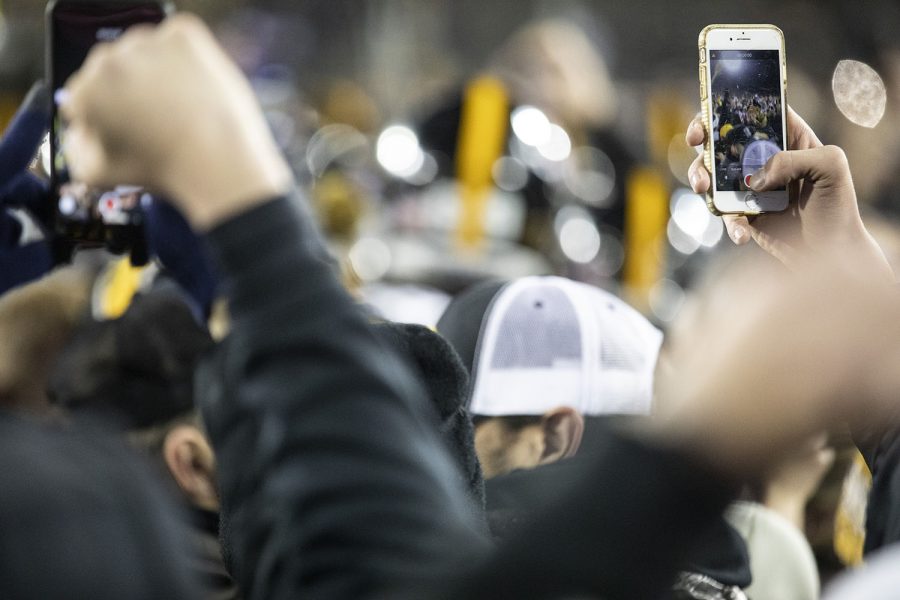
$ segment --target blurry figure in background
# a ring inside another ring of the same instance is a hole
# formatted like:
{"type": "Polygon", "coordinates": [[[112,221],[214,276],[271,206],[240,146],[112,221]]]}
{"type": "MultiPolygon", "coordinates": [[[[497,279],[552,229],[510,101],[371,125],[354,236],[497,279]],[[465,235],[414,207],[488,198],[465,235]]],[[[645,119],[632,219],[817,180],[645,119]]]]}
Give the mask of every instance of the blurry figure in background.
{"type": "MultiPolygon", "coordinates": [[[[475,444],[484,471],[489,525],[495,538],[503,539],[531,518],[533,514],[578,481],[582,466],[602,450],[609,429],[631,418],[637,419],[652,413],[653,380],[662,334],[635,310],[611,294],[589,285],[557,277],[529,277],[510,282],[489,282],[475,286],[454,298],[438,324],[438,331],[452,343],[472,373],[469,407],[476,424],[475,444]]],[[[674,598],[744,598],[741,591],[751,580],[746,549],[737,532],[721,519],[705,545],[704,554],[689,564],[673,590],[674,598]]]]}
{"type": "Polygon", "coordinates": [[[237,589],[224,565],[218,537],[219,502],[216,484],[214,453],[205,435],[193,397],[193,374],[200,357],[214,345],[209,334],[196,320],[180,293],[162,284],[148,293],[137,295],[119,319],[85,322],[60,355],[50,380],[49,393],[53,401],[72,415],[104,421],[127,433],[132,445],[148,454],[177,489],[191,517],[192,556],[189,566],[204,586],[204,598],[225,600],[239,597],[237,589]]]}
{"type": "Polygon", "coordinates": [[[66,267],[29,284],[16,288],[0,297],[0,406],[5,409],[22,410],[32,413],[43,413],[50,409],[46,392],[47,384],[55,359],[75,330],[89,306],[90,278],[80,267],[66,267]]]}
{"type": "MultiPolygon", "coordinates": [[[[514,198],[525,218],[513,239],[550,257],[557,272],[567,272],[573,264],[584,265],[583,275],[595,282],[612,282],[618,276],[623,263],[625,181],[635,161],[614,132],[617,109],[616,94],[606,64],[583,29],[572,22],[553,19],[533,23],[512,36],[486,65],[486,74],[501,85],[506,97],[504,106],[495,111],[509,118],[502,126],[506,139],[491,169],[495,194],[488,202],[499,202],[499,196],[514,198]],[[594,230],[589,237],[603,240],[602,249],[573,251],[559,241],[561,227],[567,219],[554,219],[560,209],[581,214],[594,230]]],[[[468,110],[478,100],[471,95],[471,88],[423,121],[419,133],[424,150],[435,155],[441,176],[458,177],[468,110]]]]}
{"type": "Polygon", "coordinates": [[[364,134],[371,135],[376,133],[376,129],[382,118],[375,102],[366,90],[359,83],[346,79],[340,79],[333,82],[326,91],[324,100],[321,104],[320,117],[323,125],[334,124],[340,124],[349,126],[364,134]]]}
{"type": "Polygon", "coordinates": [[[191,571],[187,539],[177,506],[147,471],[146,464],[120,440],[109,436],[107,431],[84,423],[76,427],[45,424],[4,413],[0,419],[0,522],[4,539],[0,549],[0,574],[5,598],[89,598],[97,600],[120,600],[124,598],[164,598],[174,600],[193,600],[201,597],[191,571]]]}
{"type": "Polygon", "coordinates": [[[820,596],[820,582],[815,559],[806,538],[794,525],[778,513],[758,503],[741,501],[733,503],[727,513],[727,519],[746,541],[753,581],[746,591],[749,598],[771,599],[782,598],[794,600],[817,600],[820,596]]]}
{"type": "Polygon", "coordinates": [[[612,126],[618,110],[616,93],[605,61],[583,28],[571,21],[559,19],[547,19],[528,25],[512,36],[489,63],[489,70],[502,80],[518,103],[536,106],[545,111],[553,122],[557,122],[567,130],[576,142],[587,143],[594,132],[603,131],[612,126]]]}
{"type": "MultiPolygon", "coordinates": [[[[816,558],[806,536],[806,506],[819,488],[824,477],[834,463],[835,450],[827,446],[827,436],[820,435],[810,439],[806,446],[769,474],[758,493],[758,502],[742,501],[734,503],[726,514],[727,519],[740,533],[747,543],[753,577],[753,581],[747,592],[751,598],[790,598],[794,600],[817,600],[820,592],[820,576],[816,558]]],[[[832,536],[830,531],[827,539],[830,545],[832,536]]],[[[830,516],[833,525],[834,519],[833,512],[830,516]]]]}

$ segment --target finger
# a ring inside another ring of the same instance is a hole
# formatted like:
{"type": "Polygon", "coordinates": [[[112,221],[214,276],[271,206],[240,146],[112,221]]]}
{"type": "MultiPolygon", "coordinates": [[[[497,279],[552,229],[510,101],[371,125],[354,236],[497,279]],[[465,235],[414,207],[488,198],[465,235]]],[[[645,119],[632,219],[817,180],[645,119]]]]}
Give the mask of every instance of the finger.
{"type": "Polygon", "coordinates": [[[703,156],[701,155],[694,160],[688,170],[688,176],[693,192],[700,194],[705,194],[710,186],[710,178],[703,161],[703,156]]]}
{"type": "Polygon", "coordinates": [[[752,238],[750,225],[747,217],[742,215],[735,215],[727,214],[722,216],[725,227],[730,239],[737,245],[743,245],[748,243],[752,238]]]}
{"type": "Polygon", "coordinates": [[[47,130],[50,121],[49,98],[46,86],[39,81],[31,89],[6,130],[0,143],[0,186],[5,185],[27,168],[39,149],[47,130]]]}
{"type": "Polygon", "coordinates": [[[838,183],[849,175],[849,168],[846,156],[838,146],[824,146],[822,147],[802,150],[784,151],[776,154],[760,169],[753,174],[748,183],[749,187],[755,191],[769,191],[783,188],[793,181],[806,180],[838,183]]]}
{"type": "Polygon", "coordinates": [[[788,106],[787,113],[787,122],[789,149],[794,150],[803,150],[822,146],[821,142],[811,128],[798,113],[788,106]]]}
{"type": "Polygon", "coordinates": [[[690,123],[687,129],[685,139],[688,146],[698,146],[704,143],[706,137],[706,133],[703,127],[701,116],[698,113],[690,123]]]}

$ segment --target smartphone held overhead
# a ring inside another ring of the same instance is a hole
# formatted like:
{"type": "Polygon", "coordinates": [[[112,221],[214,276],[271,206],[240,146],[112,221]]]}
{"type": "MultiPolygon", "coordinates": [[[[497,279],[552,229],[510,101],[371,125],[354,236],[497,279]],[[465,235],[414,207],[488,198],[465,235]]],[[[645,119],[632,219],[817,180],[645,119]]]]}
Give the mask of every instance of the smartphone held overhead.
{"type": "Polygon", "coordinates": [[[142,217],[140,206],[143,190],[123,183],[108,189],[94,189],[70,178],[65,153],[66,126],[58,114],[59,104],[64,101],[64,86],[69,77],[79,69],[94,45],[116,40],[129,27],[139,24],[156,24],[164,19],[170,8],[167,2],[150,0],[54,0],[47,5],[46,14],[47,24],[46,75],[53,91],[52,117],[50,127],[50,172],[52,199],[55,204],[57,233],[77,242],[113,245],[123,250],[128,248],[133,240],[139,237],[142,217]]]}
{"type": "Polygon", "coordinates": [[[699,39],[699,73],[703,121],[708,134],[704,150],[704,161],[711,175],[711,186],[706,198],[709,209],[716,214],[739,214],[752,215],[786,210],[788,203],[787,189],[756,192],[749,187],[750,178],[774,155],[787,148],[786,131],[786,70],[784,40],[781,30],[772,25],[747,25],[710,25],[701,32],[699,39]]]}

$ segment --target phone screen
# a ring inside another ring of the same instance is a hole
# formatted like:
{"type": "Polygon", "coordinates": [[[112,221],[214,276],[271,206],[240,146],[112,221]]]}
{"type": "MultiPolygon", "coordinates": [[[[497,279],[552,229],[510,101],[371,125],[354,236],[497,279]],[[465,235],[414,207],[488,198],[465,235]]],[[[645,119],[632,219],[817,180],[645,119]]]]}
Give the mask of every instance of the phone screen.
{"type": "Polygon", "coordinates": [[[49,50],[51,86],[54,91],[54,105],[51,129],[51,180],[57,203],[58,221],[65,225],[66,232],[74,237],[88,241],[103,241],[108,226],[138,225],[140,218],[139,201],[143,191],[139,188],[124,185],[109,189],[95,189],[70,179],[63,149],[66,134],[65,127],[56,110],[61,99],[61,90],[70,76],[78,70],[94,45],[115,40],[130,26],[142,23],[159,23],[165,16],[165,8],[158,2],[89,1],[85,2],[60,2],[53,6],[49,16],[50,46],[49,50]]]}
{"type": "Polygon", "coordinates": [[[710,50],[710,67],[712,108],[711,123],[715,163],[716,191],[740,192],[749,190],[747,183],[750,176],[764,165],[776,153],[785,149],[783,131],[781,77],[779,50],[710,50]]]}

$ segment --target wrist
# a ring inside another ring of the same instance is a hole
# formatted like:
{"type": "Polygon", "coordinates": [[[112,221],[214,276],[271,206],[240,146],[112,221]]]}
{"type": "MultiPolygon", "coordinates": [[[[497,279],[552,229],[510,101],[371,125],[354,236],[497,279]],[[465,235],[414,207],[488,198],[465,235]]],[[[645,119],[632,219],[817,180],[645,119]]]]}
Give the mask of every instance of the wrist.
{"type": "Polygon", "coordinates": [[[186,164],[187,169],[176,169],[173,174],[172,192],[194,230],[204,232],[268,200],[287,194],[293,185],[293,179],[290,169],[273,142],[269,143],[265,141],[254,143],[234,142],[208,153],[202,163],[186,164]]]}
{"type": "Polygon", "coordinates": [[[294,184],[292,174],[248,86],[235,100],[193,125],[190,140],[172,151],[164,163],[166,167],[162,177],[169,194],[175,199],[183,213],[196,231],[207,231],[219,224],[267,200],[286,194],[294,184]]]}

